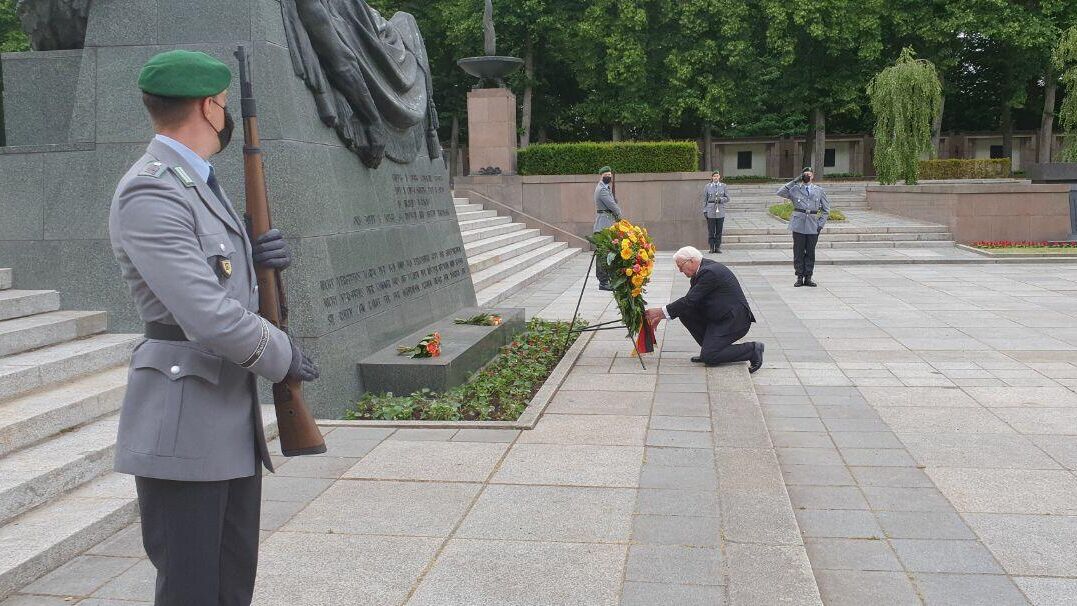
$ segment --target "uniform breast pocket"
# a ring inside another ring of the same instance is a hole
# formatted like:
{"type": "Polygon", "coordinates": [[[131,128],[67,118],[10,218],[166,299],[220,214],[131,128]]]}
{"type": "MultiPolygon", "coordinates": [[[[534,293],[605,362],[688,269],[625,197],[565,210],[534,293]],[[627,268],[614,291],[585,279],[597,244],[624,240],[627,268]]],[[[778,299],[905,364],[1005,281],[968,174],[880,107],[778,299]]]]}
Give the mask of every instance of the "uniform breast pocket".
{"type": "Polygon", "coordinates": [[[198,235],[201,248],[207,259],[207,262],[223,285],[232,276],[234,265],[237,261],[236,250],[227,232],[198,235]]]}
{"type": "Polygon", "coordinates": [[[220,357],[194,348],[156,341],[148,341],[135,351],[132,357],[131,374],[120,427],[120,440],[131,451],[160,456],[175,456],[182,415],[205,413],[197,408],[205,406],[220,378],[222,361],[220,357]]]}

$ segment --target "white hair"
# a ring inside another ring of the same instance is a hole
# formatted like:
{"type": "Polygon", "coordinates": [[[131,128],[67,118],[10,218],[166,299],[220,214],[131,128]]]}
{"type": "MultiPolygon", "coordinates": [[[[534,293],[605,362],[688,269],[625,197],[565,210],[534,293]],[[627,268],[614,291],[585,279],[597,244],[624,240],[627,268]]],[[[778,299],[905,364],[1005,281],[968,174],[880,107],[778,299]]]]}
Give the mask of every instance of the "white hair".
{"type": "Polygon", "coordinates": [[[678,250],[674,255],[674,263],[678,264],[689,261],[700,261],[703,257],[701,251],[694,247],[690,246],[686,246],[678,250]]]}

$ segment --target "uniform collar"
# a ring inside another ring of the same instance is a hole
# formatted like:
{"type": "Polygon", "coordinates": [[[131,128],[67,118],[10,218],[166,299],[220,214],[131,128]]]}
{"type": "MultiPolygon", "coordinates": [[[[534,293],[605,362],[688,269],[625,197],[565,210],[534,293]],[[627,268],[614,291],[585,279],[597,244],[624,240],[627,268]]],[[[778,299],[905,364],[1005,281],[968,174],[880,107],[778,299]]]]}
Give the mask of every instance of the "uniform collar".
{"type": "Polygon", "coordinates": [[[183,143],[162,134],[156,134],[155,140],[162,142],[173,150],[185,160],[203,182],[207,182],[213,166],[205,160],[183,143]]]}

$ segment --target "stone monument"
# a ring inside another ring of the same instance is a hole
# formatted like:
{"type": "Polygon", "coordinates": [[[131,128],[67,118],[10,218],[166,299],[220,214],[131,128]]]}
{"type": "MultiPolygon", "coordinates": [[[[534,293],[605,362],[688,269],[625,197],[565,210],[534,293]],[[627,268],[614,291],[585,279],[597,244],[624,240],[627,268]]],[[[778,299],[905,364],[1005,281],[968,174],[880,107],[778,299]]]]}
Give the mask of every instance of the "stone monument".
{"type": "Polygon", "coordinates": [[[517,57],[497,56],[496,51],[496,34],[494,26],[492,0],[486,0],[483,19],[485,56],[460,59],[457,64],[468,73],[480,79],[479,83],[467,94],[469,167],[474,174],[515,174],[517,139],[516,98],[503,82],[504,77],[519,68],[523,61],[517,57]],[[486,83],[493,83],[493,87],[483,88],[486,83]]]}
{"type": "MultiPolygon", "coordinates": [[[[233,52],[242,43],[251,55],[270,200],[275,225],[288,236],[296,261],[285,274],[293,333],[322,366],[322,377],[305,389],[318,417],[336,417],[363,392],[357,361],[476,301],[454,209],[447,171],[436,136],[437,121],[424,43],[412,16],[400,12],[386,20],[362,0],[93,0],[88,6],[82,40],[77,25],[41,29],[42,48],[63,48],[2,56],[9,147],[0,150],[0,265],[14,268],[21,288],[62,288],[65,308],[109,310],[112,331],[142,330],[111,253],[107,235],[107,213],[116,182],[153,136],[136,84],[139,67],[153,54],[178,47],[206,51],[236,68],[233,52]]],[[[242,146],[234,145],[212,160],[224,187],[239,207],[243,206],[242,146]]],[[[76,0],[22,0],[41,15],[76,0]]]]}

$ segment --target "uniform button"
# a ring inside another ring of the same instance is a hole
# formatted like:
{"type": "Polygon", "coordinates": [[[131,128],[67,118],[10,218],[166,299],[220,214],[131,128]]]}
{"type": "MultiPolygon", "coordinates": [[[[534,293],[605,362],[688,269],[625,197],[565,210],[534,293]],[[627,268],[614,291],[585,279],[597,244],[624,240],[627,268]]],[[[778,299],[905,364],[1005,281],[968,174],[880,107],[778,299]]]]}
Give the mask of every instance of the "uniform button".
{"type": "Polygon", "coordinates": [[[169,369],[172,375],[177,375],[179,374],[181,370],[180,366],[176,365],[177,366],[173,366],[169,369]]]}
{"type": "Polygon", "coordinates": [[[225,250],[225,245],[222,243],[220,243],[219,246],[220,250],[223,251],[225,250]]]}

